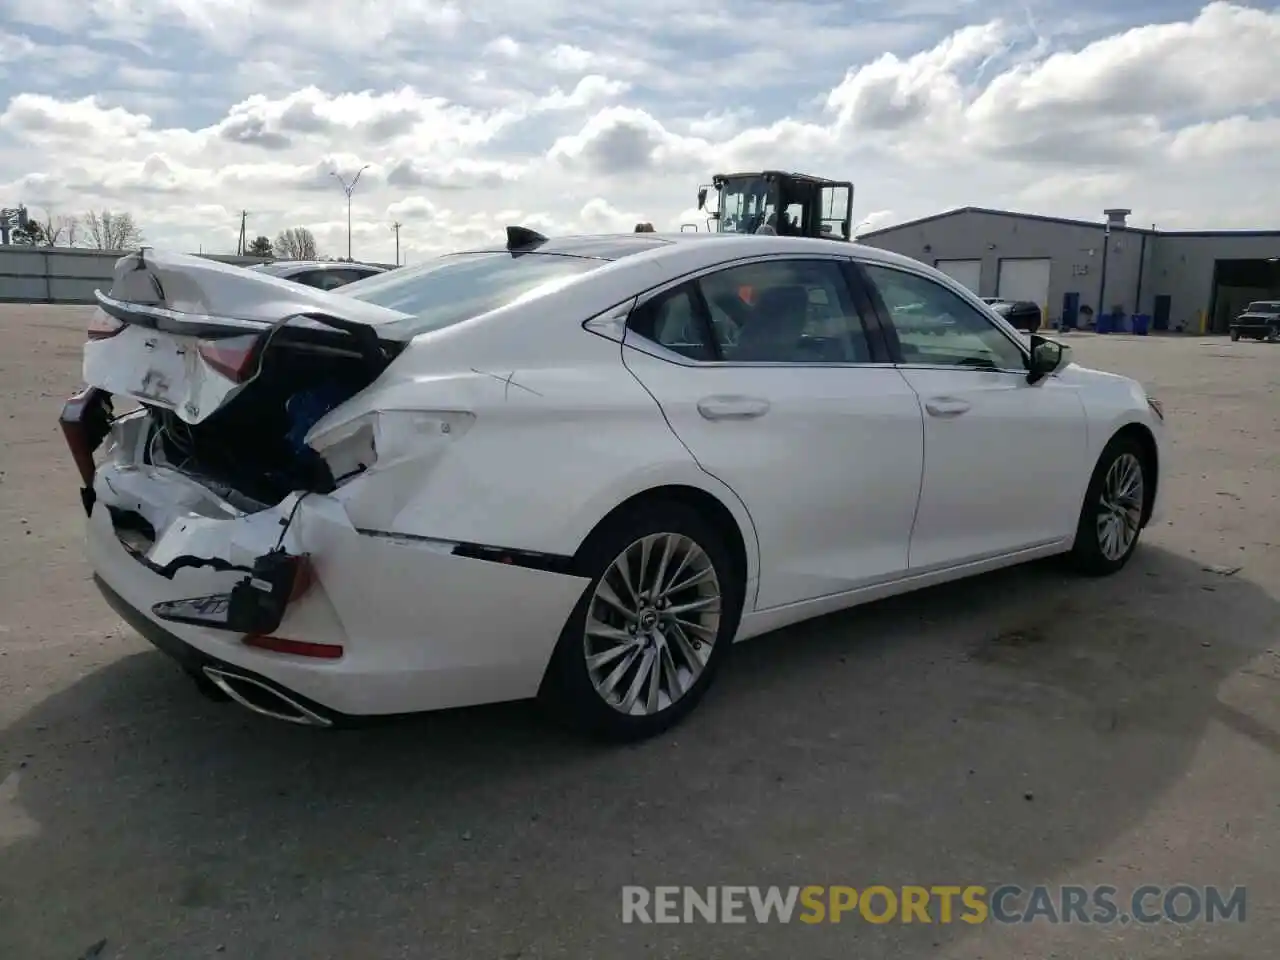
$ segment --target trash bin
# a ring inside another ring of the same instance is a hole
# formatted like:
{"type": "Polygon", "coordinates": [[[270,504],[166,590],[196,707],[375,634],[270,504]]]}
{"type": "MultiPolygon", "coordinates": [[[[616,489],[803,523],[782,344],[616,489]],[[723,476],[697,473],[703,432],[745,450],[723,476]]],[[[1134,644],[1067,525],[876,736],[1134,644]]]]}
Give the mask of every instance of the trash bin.
{"type": "Polygon", "coordinates": [[[1144,336],[1148,335],[1151,319],[1149,315],[1141,314],[1135,314],[1132,318],[1133,333],[1140,336],[1144,336]]]}
{"type": "Polygon", "coordinates": [[[1112,332],[1113,326],[1113,316],[1110,314],[1097,314],[1095,333],[1100,334],[1104,334],[1112,332]]]}

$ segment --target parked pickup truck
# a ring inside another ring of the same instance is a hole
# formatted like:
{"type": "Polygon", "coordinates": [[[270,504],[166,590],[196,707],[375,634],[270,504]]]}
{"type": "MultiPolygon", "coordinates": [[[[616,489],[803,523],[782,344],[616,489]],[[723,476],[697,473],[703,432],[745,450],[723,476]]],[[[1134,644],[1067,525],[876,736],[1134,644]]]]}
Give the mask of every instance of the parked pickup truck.
{"type": "Polygon", "coordinates": [[[1245,311],[1232,320],[1228,330],[1231,341],[1237,341],[1242,337],[1246,337],[1273,342],[1280,340],[1280,301],[1256,301],[1249,304],[1245,311]]]}

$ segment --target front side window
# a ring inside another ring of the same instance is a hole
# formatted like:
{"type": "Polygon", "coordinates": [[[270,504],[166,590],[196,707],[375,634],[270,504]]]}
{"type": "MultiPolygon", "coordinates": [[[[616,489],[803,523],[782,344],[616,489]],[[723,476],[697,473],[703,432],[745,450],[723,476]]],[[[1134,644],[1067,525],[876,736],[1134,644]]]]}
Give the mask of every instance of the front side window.
{"type": "Polygon", "coordinates": [[[733,267],[702,277],[698,282],[709,312],[720,355],[727,362],[811,363],[866,363],[872,358],[861,316],[854,305],[840,263],[832,260],[769,260],[733,267]]]}
{"type": "Polygon", "coordinates": [[[863,263],[862,270],[879,294],[897,332],[905,363],[1017,370],[1025,369],[1025,355],[994,323],[954,293],[936,282],[918,275],[882,265],[863,263]]]}

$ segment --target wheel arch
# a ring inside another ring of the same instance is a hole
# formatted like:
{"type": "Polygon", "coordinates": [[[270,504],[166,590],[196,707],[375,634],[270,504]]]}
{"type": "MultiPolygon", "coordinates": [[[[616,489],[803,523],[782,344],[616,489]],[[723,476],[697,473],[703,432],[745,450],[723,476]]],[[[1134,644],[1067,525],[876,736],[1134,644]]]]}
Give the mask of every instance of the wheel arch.
{"type": "Polygon", "coordinates": [[[755,600],[752,585],[756,567],[754,552],[758,549],[753,533],[744,529],[737,516],[720,498],[705,489],[685,483],[666,483],[640,491],[621,501],[595,523],[574,552],[575,563],[585,545],[596,532],[624,514],[643,506],[665,503],[675,503],[691,508],[710,524],[721,537],[734,565],[734,571],[740,578],[744,592],[744,609],[755,600]]]}
{"type": "Polygon", "coordinates": [[[1142,522],[1144,527],[1150,518],[1156,500],[1157,486],[1159,482],[1160,457],[1158,444],[1152,431],[1147,425],[1137,422],[1129,422],[1117,429],[1108,440],[1103,452],[1118,440],[1131,439],[1139,446],[1142,453],[1148,481],[1144,486],[1144,500],[1142,522]]]}

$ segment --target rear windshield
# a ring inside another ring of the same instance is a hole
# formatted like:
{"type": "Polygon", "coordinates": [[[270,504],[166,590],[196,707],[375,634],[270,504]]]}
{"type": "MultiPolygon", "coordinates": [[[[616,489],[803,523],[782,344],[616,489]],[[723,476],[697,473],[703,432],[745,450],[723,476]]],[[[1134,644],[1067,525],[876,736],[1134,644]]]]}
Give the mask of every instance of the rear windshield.
{"type": "Polygon", "coordinates": [[[553,290],[571,278],[605,266],[609,260],[537,253],[479,252],[447,255],[420,265],[389,271],[345,286],[334,292],[414,316],[418,321],[408,326],[414,335],[444,328],[510,304],[518,300],[537,297],[553,290]]]}

